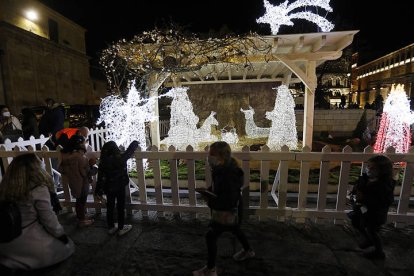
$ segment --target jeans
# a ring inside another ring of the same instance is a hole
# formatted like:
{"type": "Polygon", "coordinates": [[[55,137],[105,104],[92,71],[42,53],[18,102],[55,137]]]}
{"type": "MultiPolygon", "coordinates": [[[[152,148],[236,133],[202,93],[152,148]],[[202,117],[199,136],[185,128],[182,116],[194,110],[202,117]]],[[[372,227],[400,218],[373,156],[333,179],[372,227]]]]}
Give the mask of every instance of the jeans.
{"type": "Polygon", "coordinates": [[[119,191],[113,192],[108,192],[107,195],[107,223],[109,228],[113,228],[114,226],[114,218],[115,198],[116,200],[118,226],[118,229],[122,229],[124,227],[125,215],[125,188],[121,188],[119,191]]]}

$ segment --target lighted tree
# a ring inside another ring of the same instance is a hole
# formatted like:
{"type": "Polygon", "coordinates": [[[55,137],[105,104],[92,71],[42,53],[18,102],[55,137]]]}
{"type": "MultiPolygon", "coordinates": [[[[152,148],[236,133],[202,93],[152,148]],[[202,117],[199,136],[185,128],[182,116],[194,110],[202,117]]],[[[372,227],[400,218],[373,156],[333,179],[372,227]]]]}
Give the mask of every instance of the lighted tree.
{"type": "Polygon", "coordinates": [[[411,143],[411,137],[410,126],[414,121],[414,115],[410,109],[410,105],[403,85],[394,86],[393,84],[390,94],[386,100],[381,118],[380,125],[377,135],[374,147],[374,152],[380,153],[385,152],[387,148],[393,146],[396,150],[396,152],[403,153],[407,152],[411,143]]]}
{"type": "Polygon", "coordinates": [[[172,98],[171,109],[170,129],[168,132],[168,137],[161,142],[169,145],[173,145],[176,149],[180,150],[184,150],[188,145],[192,145],[194,149],[197,145],[197,124],[199,120],[198,116],[195,115],[192,104],[188,97],[187,91],[189,87],[177,87],[173,88],[168,92],[164,95],[172,98]]]}
{"type": "Polygon", "coordinates": [[[270,112],[266,112],[266,118],[272,121],[270,132],[267,144],[270,149],[274,151],[279,151],[283,145],[287,145],[291,149],[296,149],[298,141],[297,138],[296,121],[295,114],[294,110],[295,104],[293,97],[286,85],[282,85],[277,88],[277,94],[275,102],[274,110],[270,112]]]}
{"type": "Polygon", "coordinates": [[[119,145],[126,147],[134,140],[139,141],[141,149],[146,149],[147,145],[146,144],[145,123],[156,119],[153,110],[154,98],[145,99],[141,98],[141,93],[132,85],[126,98],[125,99],[117,95],[111,95],[103,99],[100,105],[100,118],[98,119],[98,123],[105,122],[105,125],[108,131],[107,140],[113,140],[119,145]]]}

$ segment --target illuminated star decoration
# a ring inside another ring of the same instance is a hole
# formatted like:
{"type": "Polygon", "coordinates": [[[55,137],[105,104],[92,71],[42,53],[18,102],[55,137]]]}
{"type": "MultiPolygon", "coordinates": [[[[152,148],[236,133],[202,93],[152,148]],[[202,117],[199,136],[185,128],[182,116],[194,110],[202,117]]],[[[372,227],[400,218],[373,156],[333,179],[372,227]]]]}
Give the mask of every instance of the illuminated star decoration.
{"type": "Polygon", "coordinates": [[[145,122],[153,121],[158,118],[154,115],[154,98],[145,99],[141,98],[140,92],[132,85],[130,90],[126,99],[115,95],[111,95],[102,99],[100,106],[100,118],[98,119],[98,123],[105,122],[105,126],[108,131],[106,139],[108,141],[112,140],[116,142],[118,146],[128,147],[131,142],[135,140],[139,142],[141,149],[145,150],[147,146],[146,143],[145,122]]]}
{"type": "Polygon", "coordinates": [[[403,85],[398,85],[396,86],[392,85],[391,91],[385,103],[376,140],[374,147],[374,152],[381,153],[385,152],[388,147],[394,147],[397,153],[407,153],[411,143],[411,137],[410,126],[414,121],[414,114],[410,109],[410,105],[403,85]]]}
{"type": "Polygon", "coordinates": [[[274,110],[270,112],[266,112],[266,118],[272,121],[272,125],[271,126],[267,144],[270,150],[275,151],[280,151],[283,145],[287,145],[291,149],[296,149],[298,141],[297,137],[296,122],[295,114],[294,110],[295,104],[293,97],[290,91],[286,85],[282,85],[277,88],[277,94],[275,102],[274,110]]]}
{"type": "Polygon", "coordinates": [[[272,34],[276,35],[279,31],[280,26],[283,25],[294,26],[292,19],[304,19],[311,22],[315,23],[323,32],[327,32],[331,31],[334,27],[334,25],[326,19],[322,17],[317,14],[307,11],[293,12],[293,10],[309,6],[319,7],[324,9],[329,12],[332,12],[332,9],[329,4],[329,0],[298,0],[290,4],[286,1],[278,6],[271,5],[268,0],[264,0],[264,6],[267,12],[261,17],[256,20],[257,23],[264,23],[270,25],[272,34]]]}

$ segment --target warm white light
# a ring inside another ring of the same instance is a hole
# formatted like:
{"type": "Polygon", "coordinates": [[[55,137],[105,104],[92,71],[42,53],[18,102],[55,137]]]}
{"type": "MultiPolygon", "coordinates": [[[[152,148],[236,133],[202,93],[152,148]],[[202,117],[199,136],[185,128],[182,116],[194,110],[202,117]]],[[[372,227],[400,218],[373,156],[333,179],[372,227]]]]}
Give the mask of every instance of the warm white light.
{"type": "Polygon", "coordinates": [[[34,10],[28,10],[27,12],[26,10],[26,15],[27,19],[28,19],[32,21],[34,21],[38,19],[38,13],[34,10]]]}
{"type": "Polygon", "coordinates": [[[295,104],[293,97],[290,91],[286,85],[282,85],[277,88],[277,94],[275,102],[274,110],[270,112],[266,112],[266,118],[272,121],[272,125],[270,129],[270,132],[267,144],[270,150],[276,151],[280,151],[283,145],[287,145],[291,149],[296,149],[298,142],[297,138],[296,121],[295,114],[294,110],[295,104]]]}
{"type": "Polygon", "coordinates": [[[235,128],[231,128],[228,132],[225,128],[221,130],[221,140],[226,142],[230,145],[235,145],[238,143],[239,139],[235,128]]]}
{"type": "Polygon", "coordinates": [[[334,25],[325,18],[311,12],[306,11],[292,12],[299,8],[303,8],[309,6],[319,7],[331,13],[332,9],[329,4],[329,0],[298,0],[290,4],[286,1],[278,6],[271,5],[268,0],[264,0],[264,4],[266,11],[264,15],[256,20],[257,23],[264,23],[270,25],[272,34],[276,35],[279,31],[280,26],[284,25],[293,26],[292,19],[304,19],[311,22],[315,23],[323,32],[328,32],[334,28],[334,25]]]}
{"type": "Polygon", "coordinates": [[[212,142],[218,139],[215,135],[211,135],[211,125],[218,125],[218,122],[215,118],[216,112],[212,112],[205,120],[202,126],[198,130],[197,125],[199,118],[194,112],[192,104],[187,93],[188,87],[174,87],[164,95],[172,98],[171,109],[170,128],[168,132],[168,137],[161,141],[162,144],[166,144],[167,146],[172,145],[178,150],[185,150],[188,145],[190,145],[195,149],[197,149],[200,142],[212,142]]]}
{"type": "Polygon", "coordinates": [[[265,128],[259,127],[255,124],[253,116],[254,116],[254,110],[250,105],[248,110],[243,110],[242,108],[239,110],[245,114],[246,123],[245,126],[246,136],[250,138],[254,138],[267,137],[269,134],[270,129],[269,128],[265,128]]]}

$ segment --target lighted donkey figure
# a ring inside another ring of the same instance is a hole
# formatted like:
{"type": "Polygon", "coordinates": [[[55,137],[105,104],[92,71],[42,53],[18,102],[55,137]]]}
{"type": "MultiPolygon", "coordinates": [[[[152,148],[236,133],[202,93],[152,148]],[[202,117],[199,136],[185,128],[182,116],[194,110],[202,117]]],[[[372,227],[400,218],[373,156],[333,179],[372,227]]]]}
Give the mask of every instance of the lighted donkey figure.
{"type": "Polygon", "coordinates": [[[211,132],[211,126],[213,125],[217,126],[218,122],[215,117],[216,113],[217,112],[211,111],[211,113],[204,121],[202,125],[198,130],[197,128],[195,135],[195,139],[199,142],[213,142],[218,140],[218,138],[216,135],[212,135],[211,132]]]}
{"type": "Polygon", "coordinates": [[[243,110],[241,107],[240,111],[244,113],[246,121],[245,129],[247,136],[247,137],[251,138],[268,137],[270,132],[270,128],[265,128],[259,127],[255,124],[253,116],[255,112],[254,111],[254,110],[250,105],[248,110],[243,110]]]}

